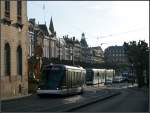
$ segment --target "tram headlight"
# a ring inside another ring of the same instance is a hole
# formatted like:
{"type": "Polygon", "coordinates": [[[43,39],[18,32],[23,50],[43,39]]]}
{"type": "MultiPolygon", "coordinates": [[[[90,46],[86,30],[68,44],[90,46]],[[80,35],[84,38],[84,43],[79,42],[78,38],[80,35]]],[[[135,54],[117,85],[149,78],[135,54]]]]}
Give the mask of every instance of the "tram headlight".
{"type": "Polygon", "coordinates": [[[59,88],[55,88],[58,90],[59,90],[59,88]]]}
{"type": "Polygon", "coordinates": [[[40,88],[37,89],[40,90],[40,88]]]}

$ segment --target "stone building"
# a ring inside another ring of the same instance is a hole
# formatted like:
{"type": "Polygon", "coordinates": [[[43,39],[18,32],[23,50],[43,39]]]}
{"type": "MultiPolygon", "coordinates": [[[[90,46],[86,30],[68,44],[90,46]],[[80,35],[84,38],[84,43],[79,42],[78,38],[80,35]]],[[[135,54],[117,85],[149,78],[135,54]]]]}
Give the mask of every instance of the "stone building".
{"type": "MultiPolygon", "coordinates": [[[[46,24],[38,24],[39,29],[43,34],[43,45],[42,43],[43,47],[42,45],[43,50],[43,54],[42,57],[49,59],[50,57],[50,35],[47,28],[46,24]]],[[[39,38],[40,38],[40,37],[39,36],[39,38]]]]}
{"type": "MultiPolygon", "coordinates": [[[[34,18],[31,19],[29,19],[29,29],[28,33],[29,43],[30,41],[29,46],[29,50],[30,55],[29,55],[30,57],[35,55],[35,50],[36,46],[41,46],[43,50],[43,55],[41,56],[48,59],[52,58],[56,58],[57,57],[56,53],[57,55],[56,48],[56,40],[57,40],[55,32],[54,34],[52,29],[52,32],[49,26],[49,30],[46,25],[47,24],[40,24],[38,23],[37,25],[34,18]]],[[[51,17],[50,26],[53,26],[52,18],[51,17]]],[[[53,28],[54,30],[54,27],[53,28]]]]}
{"type": "Polygon", "coordinates": [[[81,61],[81,46],[79,41],[77,40],[74,41],[73,53],[74,61],[81,61]]]}
{"type": "Polygon", "coordinates": [[[91,59],[90,50],[88,47],[88,45],[86,41],[85,35],[83,32],[81,35],[80,46],[81,44],[81,55],[80,53],[81,57],[80,57],[82,62],[89,62],[87,63],[91,62],[90,59],[91,59]]]}
{"type": "Polygon", "coordinates": [[[90,48],[92,49],[92,57],[93,63],[103,63],[104,61],[104,54],[102,48],[99,46],[95,47],[90,48]]]}
{"type": "Polygon", "coordinates": [[[39,31],[39,28],[37,23],[36,25],[35,18],[31,18],[33,19],[29,19],[28,33],[28,37],[27,38],[29,41],[29,46],[28,44],[29,50],[29,57],[35,56],[35,49],[37,45],[37,42],[39,37],[37,36],[40,36],[36,34],[39,33],[40,29],[39,31]]]}
{"type": "Polygon", "coordinates": [[[27,62],[28,52],[27,43],[28,45],[27,34],[28,29],[27,10],[27,1],[21,0],[16,1],[6,0],[2,0],[4,1],[0,1],[0,19],[1,29],[0,48],[1,46],[0,55],[0,86],[1,91],[0,91],[2,99],[9,98],[16,96],[19,96],[28,94],[28,76],[27,72],[28,68],[27,62]]]}
{"type": "Polygon", "coordinates": [[[65,60],[71,60],[69,61],[73,60],[73,43],[72,39],[68,37],[68,34],[67,36],[63,36],[63,38],[65,42],[65,60]]]}
{"type": "Polygon", "coordinates": [[[60,60],[65,60],[65,52],[66,44],[64,39],[59,37],[57,37],[57,45],[56,43],[57,51],[57,58],[60,60]]]}
{"type": "Polygon", "coordinates": [[[84,55],[83,58],[85,59],[82,59],[83,62],[88,63],[93,63],[93,58],[92,60],[93,56],[92,58],[93,54],[92,50],[89,46],[88,48],[82,48],[82,52],[84,52],[83,55],[84,55]]]}
{"type": "Polygon", "coordinates": [[[124,47],[122,46],[111,46],[107,48],[106,47],[104,54],[105,60],[107,63],[118,64],[128,64],[128,61],[126,53],[125,55],[124,47]]]}
{"type": "Polygon", "coordinates": [[[56,33],[56,32],[54,28],[53,23],[52,16],[50,22],[49,27],[50,41],[50,58],[57,58],[57,47],[56,46],[57,40],[56,36],[57,38],[56,33]]]}

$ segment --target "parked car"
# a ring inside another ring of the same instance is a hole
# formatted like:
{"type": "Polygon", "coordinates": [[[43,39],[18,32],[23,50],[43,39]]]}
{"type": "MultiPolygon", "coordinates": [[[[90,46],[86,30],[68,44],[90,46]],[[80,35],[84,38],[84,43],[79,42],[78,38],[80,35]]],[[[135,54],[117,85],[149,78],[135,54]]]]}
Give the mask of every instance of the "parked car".
{"type": "Polygon", "coordinates": [[[113,83],[120,83],[124,81],[126,79],[124,77],[120,76],[115,76],[113,80],[113,83]]]}

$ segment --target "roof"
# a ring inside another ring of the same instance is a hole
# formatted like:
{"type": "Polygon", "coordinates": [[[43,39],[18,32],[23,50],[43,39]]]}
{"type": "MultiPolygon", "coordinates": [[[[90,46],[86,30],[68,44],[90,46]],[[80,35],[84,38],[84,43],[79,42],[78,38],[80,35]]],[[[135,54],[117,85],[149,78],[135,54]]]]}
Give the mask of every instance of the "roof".
{"type": "Polygon", "coordinates": [[[51,18],[49,28],[49,29],[51,33],[55,33],[55,30],[54,29],[52,17],[51,18]]]}
{"type": "Polygon", "coordinates": [[[46,24],[40,24],[38,25],[40,29],[44,32],[46,36],[49,36],[49,34],[46,24]]]}
{"type": "Polygon", "coordinates": [[[77,66],[79,67],[66,65],[60,64],[50,64],[46,66],[47,68],[51,66],[59,66],[63,68],[63,69],[67,68],[72,69],[76,69],[85,70],[83,69],[85,68],[81,67],[77,66]]]}

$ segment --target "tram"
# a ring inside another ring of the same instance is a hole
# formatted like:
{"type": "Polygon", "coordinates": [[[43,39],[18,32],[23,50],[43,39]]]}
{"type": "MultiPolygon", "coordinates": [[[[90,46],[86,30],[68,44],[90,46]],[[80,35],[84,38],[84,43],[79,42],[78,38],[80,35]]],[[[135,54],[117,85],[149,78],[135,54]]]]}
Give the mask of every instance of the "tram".
{"type": "Polygon", "coordinates": [[[113,83],[113,79],[115,74],[115,70],[111,69],[107,69],[106,71],[105,84],[112,84],[113,83]]]}
{"type": "Polygon", "coordinates": [[[42,72],[41,78],[40,79],[38,88],[37,93],[40,96],[46,94],[66,95],[73,94],[82,93],[83,91],[83,87],[85,83],[85,78],[86,70],[81,67],[77,67],[65,65],[59,64],[52,64],[54,65],[49,65],[45,66],[42,72]]]}
{"type": "Polygon", "coordinates": [[[104,85],[105,84],[112,83],[114,74],[114,70],[112,69],[98,69],[88,68],[90,69],[86,69],[86,85],[90,85],[103,84],[104,85]]]}
{"type": "Polygon", "coordinates": [[[86,76],[86,84],[88,85],[92,85],[101,84],[105,82],[105,69],[86,69],[86,73],[87,71],[86,76]]]}

